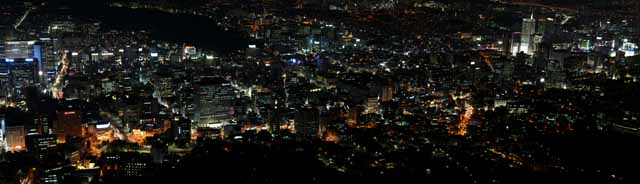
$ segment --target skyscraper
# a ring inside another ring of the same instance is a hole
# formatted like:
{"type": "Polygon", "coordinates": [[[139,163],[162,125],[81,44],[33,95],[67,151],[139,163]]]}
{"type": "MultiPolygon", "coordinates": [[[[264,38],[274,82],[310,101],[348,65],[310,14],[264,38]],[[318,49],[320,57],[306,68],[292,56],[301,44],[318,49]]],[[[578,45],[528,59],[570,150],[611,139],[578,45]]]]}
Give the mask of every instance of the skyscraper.
{"type": "Polygon", "coordinates": [[[529,55],[533,55],[535,52],[535,47],[534,38],[536,31],[536,21],[534,18],[533,13],[530,18],[527,18],[523,19],[523,20],[520,45],[519,51],[525,53],[529,55]]]}
{"type": "Polygon", "coordinates": [[[0,43],[0,86],[3,90],[3,96],[12,97],[22,97],[22,88],[34,85],[44,81],[42,77],[43,76],[42,69],[42,61],[41,46],[35,44],[35,41],[8,41],[6,42],[0,43]]]}
{"type": "Polygon", "coordinates": [[[393,99],[394,93],[394,86],[389,84],[388,84],[383,87],[383,88],[381,101],[384,102],[391,101],[393,99]]]}
{"type": "Polygon", "coordinates": [[[21,151],[25,149],[26,149],[25,142],[25,137],[26,135],[24,126],[19,125],[21,126],[12,126],[6,127],[6,136],[7,150],[10,151],[21,151]]]}
{"type": "Polygon", "coordinates": [[[173,121],[171,123],[171,127],[172,131],[171,132],[174,139],[175,140],[180,143],[186,143],[190,141],[191,137],[191,122],[189,119],[179,116],[175,116],[173,121]]]}
{"type": "Polygon", "coordinates": [[[233,105],[234,95],[235,95],[234,88],[232,87],[230,82],[222,78],[216,77],[203,77],[198,84],[199,88],[196,102],[199,115],[197,119],[199,128],[221,128],[223,124],[233,120],[233,116],[235,112],[233,105]]]}
{"type": "Polygon", "coordinates": [[[53,128],[59,142],[66,142],[66,137],[70,136],[73,137],[82,137],[82,126],[81,115],[80,111],[76,110],[68,110],[66,111],[61,111],[57,112],[57,120],[53,123],[53,128]]]}
{"type": "Polygon", "coordinates": [[[296,133],[304,136],[311,137],[318,135],[319,128],[320,124],[320,113],[318,109],[308,106],[307,106],[302,108],[302,109],[295,113],[295,127],[296,133]]]}
{"type": "Polygon", "coordinates": [[[27,143],[28,149],[29,152],[33,152],[37,159],[44,160],[47,155],[51,151],[56,148],[57,144],[55,135],[33,135],[35,136],[30,136],[27,143]]]}

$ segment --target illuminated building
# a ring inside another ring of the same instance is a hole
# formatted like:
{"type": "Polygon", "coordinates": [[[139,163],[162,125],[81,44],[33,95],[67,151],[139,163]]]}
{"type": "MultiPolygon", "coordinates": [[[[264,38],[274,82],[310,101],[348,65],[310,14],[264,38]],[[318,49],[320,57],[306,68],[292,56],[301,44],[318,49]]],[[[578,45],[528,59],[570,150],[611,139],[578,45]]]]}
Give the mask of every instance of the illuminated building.
{"type": "Polygon", "coordinates": [[[568,88],[567,75],[566,76],[564,65],[565,65],[563,61],[557,60],[548,60],[545,64],[545,69],[544,67],[545,74],[544,79],[545,77],[545,88],[551,88],[566,89],[568,88]]]}
{"type": "Polygon", "coordinates": [[[379,98],[377,97],[368,97],[365,104],[364,103],[365,107],[366,105],[365,114],[373,113],[377,113],[379,109],[379,98]]]}
{"type": "Polygon", "coordinates": [[[392,101],[394,94],[394,86],[392,85],[385,85],[383,88],[381,101],[384,102],[392,101]]]}
{"type": "Polygon", "coordinates": [[[43,115],[39,115],[41,116],[36,116],[34,119],[33,124],[28,124],[27,127],[27,134],[28,136],[37,135],[49,134],[49,129],[50,127],[47,116],[43,115]]]}
{"type": "Polygon", "coordinates": [[[32,59],[13,59],[8,58],[4,59],[0,59],[0,85],[3,90],[4,96],[13,97],[22,97],[23,94],[22,89],[29,86],[33,85],[37,80],[36,76],[37,74],[36,69],[34,63],[32,59]]]}
{"type": "Polygon", "coordinates": [[[62,55],[58,53],[59,49],[59,42],[57,38],[52,38],[46,37],[41,39],[37,42],[42,45],[41,46],[42,58],[41,62],[43,64],[41,68],[43,72],[43,80],[49,85],[49,83],[55,80],[57,73],[58,65],[62,55]]]}
{"type": "Polygon", "coordinates": [[[74,32],[75,30],[79,30],[75,27],[77,27],[74,22],[68,21],[54,21],[56,22],[51,22],[49,25],[48,30],[51,34],[55,34],[67,32],[74,32]]]}
{"type": "Polygon", "coordinates": [[[39,82],[44,82],[44,74],[42,60],[41,45],[35,44],[35,41],[8,41],[0,44],[0,86],[5,94],[2,95],[11,96],[22,97],[22,93],[21,89],[24,87],[35,85],[39,82]]]}
{"type": "Polygon", "coordinates": [[[57,119],[54,123],[53,128],[59,142],[66,142],[66,136],[75,137],[82,137],[82,128],[81,115],[80,111],[74,110],[69,110],[67,111],[61,111],[57,113],[57,119]]]}
{"type": "Polygon", "coordinates": [[[25,137],[26,135],[24,126],[7,126],[5,131],[7,148],[7,151],[21,151],[26,149],[25,142],[25,137]]]}
{"type": "Polygon", "coordinates": [[[626,39],[624,39],[622,45],[619,49],[620,52],[621,50],[624,56],[625,57],[629,57],[638,55],[639,49],[638,45],[634,43],[630,42],[626,39]]]}
{"type": "Polygon", "coordinates": [[[122,102],[122,106],[119,113],[123,116],[122,121],[132,128],[140,128],[140,126],[144,126],[144,128],[154,128],[158,122],[155,119],[157,114],[159,110],[159,104],[157,99],[152,96],[152,92],[153,90],[151,86],[133,86],[132,90],[136,91],[138,93],[134,96],[132,96],[121,98],[122,102]]]}
{"type": "Polygon", "coordinates": [[[110,173],[109,175],[113,174],[125,177],[132,177],[149,176],[152,163],[152,155],[141,154],[132,152],[121,152],[119,153],[106,154],[104,157],[107,164],[112,165],[116,172],[114,173],[110,173]]]}
{"type": "Polygon", "coordinates": [[[7,146],[6,141],[6,125],[5,116],[3,115],[1,116],[0,117],[0,147],[2,150],[6,150],[7,146]]]}
{"type": "Polygon", "coordinates": [[[101,85],[102,93],[108,94],[114,91],[115,83],[115,82],[110,80],[109,78],[104,78],[106,79],[101,80],[101,85]]]}
{"type": "Polygon", "coordinates": [[[190,141],[191,137],[191,120],[179,116],[175,116],[174,119],[171,124],[172,134],[173,138],[178,142],[186,142],[190,141]]]}
{"type": "Polygon", "coordinates": [[[144,176],[144,173],[147,168],[147,163],[141,162],[127,162],[123,164],[123,176],[144,176]]]}
{"type": "Polygon", "coordinates": [[[155,98],[151,97],[146,97],[142,99],[142,113],[139,120],[141,124],[145,126],[144,128],[147,129],[156,128],[158,124],[157,123],[156,118],[159,111],[159,106],[158,102],[155,98]]]}
{"type": "Polygon", "coordinates": [[[168,68],[161,68],[156,70],[153,80],[151,80],[153,86],[154,86],[155,90],[154,90],[157,96],[164,98],[172,97],[174,95],[172,85],[173,76],[171,72],[168,68]]]}
{"type": "Polygon", "coordinates": [[[197,108],[198,114],[197,118],[198,122],[198,127],[209,128],[221,128],[224,124],[234,119],[235,110],[233,106],[233,102],[235,97],[235,92],[230,82],[224,79],[215,77],[203,77],[198,83],[197,108]]]}
{"type": "Polygon", "coordinates": [[[517,32],[518,33],[513,33],[511,36],[511,40],[510,51],[512,55],[512,56],[516,56],[520,51],[520,47],[521,43],[520,41],[521,33],[517,32]]]}
{"type": "Polygon", "coordinates": [[[0,56],[0,58],[8,58],[12,59],[21,58],[31,58],[35,55],[35,51],[34,44],[35,46],[35,41],[8,41],[3,44],[4,49],[4,53],[0,56]]]}
{"type": "Polygon", "coordinates": [[[536,21],[533,16],[533,13],[530,18],[527,18],[523,19],[521,37],[519,51],[523,52],[529,55],[533,55],[535,52],[535,38],[536,28],[535,30],[536,21]]]}
{"type": "Polygon", "coordinates": [[[34,136],[30,136],[28,140],[28,144],[27,144],[29,152],[33,152],[37,159],[42,160],[44,160],[49,153],[57,147],[57,141],[55,136],[53,135],[36,135],[34,136]]]}
{"type": "Polygon", "coordinates": [[[51,184],[64,183],[65,181],[65,175],[69,175],[69,171],[70,167],[57,166],[53,166],[48,168],[37,170],[39,171],[38,178],[40,178],[40,183],[51,184]]]}
{"type": "Polygon", "coordinates": [[[194,88],[189,85],[188,87],[182,87],[178,89],[176,95],[177,99],[176,106],[177,110],[180,115],[188,118],[193,120],[196,119],[195,114],[196,116],[197,101],[195,101],[197,94],[194,93],[194,88]]]}
{"type": "Polygon", "coordinates": [[[196,48],[194,46],[190,45],[185,45],[183,49],[182,57],[183,61],[185,59],[196,59],[198,57],[196,48]]]}
{"type": "Polygon", "coordinates": [[[37,73],[36,66],[33,60],[25,59],[14,59],[12,64],[10,65],[12,66],[10,72],[13,79],[12,84],[13,84],[18,88],[25,87],[29,86],[33,84],[37,81],[37,76],[36,78],[37,73]]]}
{"type": "Polygon", "coordinates": [[[351,107],[353,108],[349,108],[347,114],[347,123],[351,125],[356,125],[358,123],[358,119],[362,111],[363,110],[357,107],[351,107]]]}
{"type": "Polygon", "coordinates": [[[515,101],[511,102],[508,102],[507,104],[507,108],[510,114],[524,114],[529,112],[532,108],[532,104],[528,101],[515,101]]]}

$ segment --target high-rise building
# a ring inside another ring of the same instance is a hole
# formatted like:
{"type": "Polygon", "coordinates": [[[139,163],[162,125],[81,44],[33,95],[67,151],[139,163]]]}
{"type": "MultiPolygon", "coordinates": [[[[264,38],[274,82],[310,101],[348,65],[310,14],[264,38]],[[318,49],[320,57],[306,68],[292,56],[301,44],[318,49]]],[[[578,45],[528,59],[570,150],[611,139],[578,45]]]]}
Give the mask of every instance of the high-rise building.
{"type": "Polygon", "coordinates": [[[147,169],[148,171],[149,165],[149,164],[145,162],[134,160],[132,160],[127,162],[123,163],[122,175],[126,177],[136,177],[145,176],[146,172],[147,169]]]}
{"type": "Polygon", "coordinates": [[[185,143],[189,141],[191,138],[191,120],[188,119],[180,116],[175,116],[174,119],[171,124],[172,135],[177,142],[181,142],[185,143]]]}
{"type": "Polygon", "coordinates": [[[527,18],[523,19],[520,44],[519,51],[525,53],[529,55],[533,55],[535,52],[535,40],[534,40],[536,32],[536,21],[534,18],[533,13],[530,18],[527,18]]]}
{"type": "Polygon", "coordinates": [[[235,110],[233,106],[233,102],[235,97],[235,91],[230,82],[222,78],[216,77],[203,77],[198,83],[198,94],[196,97],[198,113],[197,119],[198,123],[198,128],[221,128],[226,123],[234,119],[235,110]]]}
{"type": "Polygon", "coordinates": [[[30,136],[27,143],[28,149],[28,151],[34,153],[37,159],[44,160],[49,152],[56,148],[57,144],[55,135],[33,135],[35,136],[30,136]]]}
{"type": "Polygon", "coordinates": [[[171,70],[167,67],[159,67],[159,69],[156,69],[155,74],[152,79],[151,81],[155,89],[154,91],[155,95],[160,97],[165,98],[173,97],[173,75],[171,70]]]}
{"type": "Polygon", "coordinates": [[[295,113],[295,127],[296,133],[305,136],[310,137],[317,136],[319,133],[320,121],[320,113],[318,109],[308,106],[307,106],[295,113]]]}
{"type": "Polygon", "coordinates": [[[4,150],[6,150],[7,146],[6,141],[6,124],[5,117],[4,115],[0,115],[0,148],[4,150]]]}
{"type": "Polygon", "coordinates": [[[54,80],[57,74],[58,65],[62,55],[57,52],[60,50],[59,45],[60,45],[58,39],[54,38],[42,37],[38,43],[41,45],[41,52],[42,60],[40,60],[42,64],[41,68],[43,72],[43,81],[45,81],[49,86],[51,81],[55,81],[54,80]]]}
{"type": "Polygon", "coordinates": [[[21,88],[25,87],[30,86],[36,83],[37,79],[37,64],[35,64],[33,59],[10,59],[13,60],[9,63],[11,67],[10,72],[12,80],[11,79],[11,84],[17,88],[21,88]]]}
{"type": "Polygon", "coordinates": [[[381,101],[384,102],[392,101],[394,94],[394,86],[390,84],[386,85],[383,88],[381,101]]]}
{"type": "Polygon", "coordinates": [[[520,51],[520,47],[521,43],[520,44],[521,38],[521,33],[520,32],[516,32],[511,35],[510,46],[510,51],[512,55],[512,56],[516,56],[520,51]]]}
{"type": "Polygon", "coordinates": [[[351,125],[354,125],[358,123],[358,119],[362,111],[362,109],[358,107],[352,107],[347,110],[347,123],[351,125]]]}
{"type": "Polygon", "coordinates": [[[364,104],[366,108],[365,110],[365,114],[374,113],[378,112],[379,108],[379,97],[368,97],[365,104],[364,104]]]}
{"type": "Polygon", "coordinates": [[[177,100],[176,104],[178,113],[182,116],[188,118],[192,120],[198,120],[195,116],[197,113],[198,102],[195,99],[197,98],[198,94],[194,93],[195,89],[190,85],[184,85],[184,82],[178,90],[177,88],[177,92],[176,94],[177,100]]]}
{"type": "Polygon", "coordinates": [[[53,128],[59,142],[66,142],[66,136],[75,137],[82,137],[82,126],[81,115],[80,111],[74,110],[69,110],[67,111],[62,111],[57,113],[57,119],[54,123],[53,128]]]}
{"type": "Polygon", "coordinates": [[[39,83],[45,83],[44,77],[42,61],[41,45],[35,44],[35,41],[8,41],[6,42],[0,43],[0,84],[3,94],[0,95],[10,97],[22,97],[22,88],[27,86],[38,85],[43,87],[47,86],[39,83]]]}
{"type": "Polygon", "coordinates": [[[25,137],[26,135],[24,126],[18,125],[20,126],[10,126],[6,127],[6,139],[7,149],[5,150],[12,151],[21,151],[26,149],[25,142],[25,137]]]}
{"type": "Polygon", "coordinates": [[[185,45],[183,48],[182,57],[183,61],[185,59],[196,59],[198,56],[196,48],[192,45],[185,45]]]}
{"type": "Polygon", "coordinates": [[[35,50],[34,45],[35,45],[35,41],[8,41],[3,43],[3,54],[0,55],[0,58],[8,58],[12,59],[21,58],[32,58],[34,55],[35,50]]]}

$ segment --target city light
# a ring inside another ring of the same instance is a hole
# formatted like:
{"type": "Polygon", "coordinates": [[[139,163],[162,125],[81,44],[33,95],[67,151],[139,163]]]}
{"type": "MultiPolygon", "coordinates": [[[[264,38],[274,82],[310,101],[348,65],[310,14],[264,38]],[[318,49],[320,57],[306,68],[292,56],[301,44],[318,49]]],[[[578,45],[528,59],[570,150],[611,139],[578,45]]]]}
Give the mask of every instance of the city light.
{"type": "Polygon", "coordinates": [[[127,0],[123,1],[11,1],[0,3],[0,12],[6,25],[0,26],[0,148],[2,183],[160,183],[178,180],[184,183],[200,183],[217,178],[229,179],[231,183],[360,183],[553,183],[565,181],[576,183],[634,183],[634,162],[640,151],[632,149],[640,132],[640,102],[636,96],[640,88],[640,26],[640,1],[618,0],[596,3],[591,0],[442,1],[394,0],[343,1],[337,0],[247,1],[224,1],[127,0]]]}

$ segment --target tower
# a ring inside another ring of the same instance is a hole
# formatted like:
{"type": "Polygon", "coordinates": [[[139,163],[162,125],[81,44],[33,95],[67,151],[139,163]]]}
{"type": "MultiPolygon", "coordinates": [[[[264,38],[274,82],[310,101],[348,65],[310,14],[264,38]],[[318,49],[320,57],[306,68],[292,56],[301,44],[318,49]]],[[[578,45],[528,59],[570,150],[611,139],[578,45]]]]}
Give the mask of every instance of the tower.
{"type": "Polygon", "coordinates": [[[235,97],[235,91],[230,81],[227,80],[220,77],[214,77],[208,76],[200,79],[198,83],[198,92],[195,100],[197,105],[197,110],[198,114],[196,120],[198,123],[198,128],[221,128],[226,123],[230,122],[234,119],[235,109],[233,106],[235,97]]]}
{"type": "Polygon", "coordinates": [[[295,113],[295,127],[296,133],[302,135],[306,137],[312,137],[317,136],[319,132],[320,122],[320,113],[318,109],[309,106],[305,106],[300,110],[295,113]]]}
{"type": "Polygon", "coordinates": [[[531,16],[532,17],[523,19],[522,29],[521,36],[520,48],[519,50],[529,55],[533,55],[535,52],[535,47],[534,38],[536,31],[536,27],[535,29],[536,23],[533,14],[531,14],[531,16]]]}

